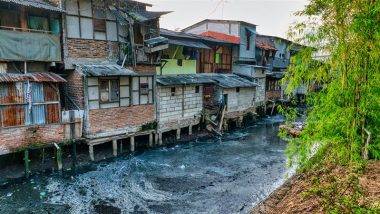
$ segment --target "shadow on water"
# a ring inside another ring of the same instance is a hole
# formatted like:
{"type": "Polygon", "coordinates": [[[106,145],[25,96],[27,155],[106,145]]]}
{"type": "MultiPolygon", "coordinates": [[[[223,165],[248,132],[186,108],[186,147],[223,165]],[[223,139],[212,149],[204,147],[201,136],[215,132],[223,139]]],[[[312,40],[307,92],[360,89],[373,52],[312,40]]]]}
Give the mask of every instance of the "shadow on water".
{"type": "Polygon", "coordinates": [[[0,190],[0,213],[121,213],[247,213],[252,206],[262,200],[284,181],[288,171],[285,166],[286,159],[284,152],[286,144],[277,137],[278,123],[282,122],[282,118],[277,116],[263,119],[249,128],[228,133],[220,139],[205,139],[193,141],[183,144],[146,151],[132,155],[126,155],[118,158],[89,165],[79,169],[75,175],[64,174],[66,176],[50,175],[35,175],[31,179],[2,186],[0,190]]]}

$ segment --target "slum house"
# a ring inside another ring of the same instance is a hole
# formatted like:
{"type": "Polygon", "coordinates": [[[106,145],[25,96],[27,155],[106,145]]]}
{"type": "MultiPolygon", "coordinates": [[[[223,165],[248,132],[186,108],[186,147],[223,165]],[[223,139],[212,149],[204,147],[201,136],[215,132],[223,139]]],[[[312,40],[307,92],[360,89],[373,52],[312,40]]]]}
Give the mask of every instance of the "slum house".
{"type": "Polygon", "coordinates": [[[159,139],[159,144],[162,144],[162,134],[176,129],[177,140],[181,138],[181,129],[186,128],[188,129],[188,133],[190,136],[193,132],[194,127],[198,127],[201,121],[203,109],[203,87],[213,83],[213,81],[199,74],[182,74],[178,75],[167,75],[157,76],[157,95],[158,99],[157,104],[157,115],[159,139]]]}
{"type": "Polygon", "coordinates": [[[256,65],[255,50],[256,25],[242,21],[226,20],[216,20],[206,19],[191,26],[184,29],[183,32],[192,33],[216,39],[228,42],[235,44],[232,50],[232,61],[233,65],[232,68],[233,72],[251,79],[259,85],[256,91],[256,106],[265,106],[265,94],[266,72],[266,67],[256,65]]]}
{"type": "Polygon", "coordinates": [[[161,36],[167,38],[169,44],[169,48],[162,51],[161,56],[161,65],[157,67],[157,75],[182,74],[194,74],[199,73],[200,63],[200,54],[204,49],[211,50],[211,47],[208,46],[197,36],[181,32],[177,32],[164,29],[161,29],[160,32],[161,36]]]}
{"type": "MultiPolygon", "coordinates": [[[[31,148],[61,143],[81,136],[80,112],[66,112],[61,105],[61,91],[59,86],[66,81],[55,73],[62,62],[61,48],[62,44],[61,29],[61,18],[63,10],[59,6],[57,1],[40,1],[36,0],[20,1],[0,0],[0,7],[0,132],[0,155],[31,148]],[[75,121],[75,117],[79,117],[79,121],[75,121]]],[[[29,161],[27,155],[25,160],[29,161]]]]}
{"type": "Polygon", "coordinates": [[[283,92],[280,81],[283,77],[283,73],[273,71],[273,65],[275,57],[277,50],[275,46],[274,41],[271,37],[260,35],[258,34],[256,38],[256,56],[257,64],[264,67],[268,69],[266,81],[266,102],[272,103],[281,100],[283,97],[283,92]]]}
{"type": "Polygon", "coordinates": [[[229,122],[233,121],[236,122],[236,127],[241,127],[244,117],[248,116],[252,116],[256,115],[257,104],[256,103],[256,89],[258,86],[258,84],[254,82],[235,74],[204,74],[203,78],[211,80],[214,82],[212,90],[212,97],[204,96],[204,103],[205,109],[210,110],[207,112],[211,112],[212,115],[214,110],[219,108],[218,118],[219,122],[219,132],[223,126],[224,131],[229,128],[229,122]]]}
{"type": "Polygon", "coordinates": [[[148,11],[146,7],[150,7],[153,5],[130,0],[125,1],[127,4],[124,10],[123,10],[130,24],[129,26],[130,40],[132,45],[127,48],[128,52],[132,52],[135,57],[132,60],[133,70],[139,73],[145,73],[156,74],[156,67],[161,64],[161,51],[167,49],[169,46],[166,38],[160,36],[160,29],[159,20],[161,16],[171,12],[166,12],[148,11]]]}
{"type": "MultiPolygon", "coordinates": [[[[138,53],[134,41],[140,38],[145,50],[144,54],[150,55],[154,48],[162,49],[162,42],[149,45],[145,42],[150,39],[155,39],[156,34],[148,35],[150,29],[148,25],[142,25],[138,29],[139,23],[130,18],[130,14],[140,14],[147,5],[133,1],[126,1],[127,6],[119,8],[109,8],[97,5],[88,0],[71,0],[66,2],[66,27],[65,68],[68,74],[67,79],[67,92],[72,108],[84,110],[84,137],[89,146],[90,158],[94,161],[94,146],[108,142],[112,142],[114,156],[118,154],[118,144],[122,145],[128,137],[132,152],[135,148],[135,137],[142,135],[149,135],[151,145],[154,132],[155,110],[154,87],[155,89],[154,73],[144,69],[150,66],[155,68],[155,64],[146,64],[139,68],[138,53]],[[135,5],[134,9],[130,12],[129,4],[135,5]],[[128,62],[129,57],[136,62],[128,62]],[[129,47],[133,49],[125,52],[129,47]],[[135,70],[142,74],[136,74],[135,70]]],[[[154,19],[158,22],[158,16],[154,19]]]]}
{"type": "MultiPolygon", "coordinates": [[[[279,37],[263,35],[257,35],[257,41],[260,43],[265,43],[275,48],[277,50],[269,56],[269,64],[267,64],[269,71],[267,74],[267,85],[266,89],[267,93],[267,102],[276,102],[280,101],[283,102],[288,100],[288,98],[284,92],[285,86],[281,82],[290,63],[290,58],[296,54],[303,47],[288,40],[279,37]]],[[[305,88],[301,87],[294,92],[295,97],[306,93],[303,89],[305,88]]]]}
{"type": "Polygon", "coordinates": [[[168,49],[162,51],[162,60],[161,66],[157,68],[157,73],[161,75],[161,68],[163,75],[168,74],[184,74],[207,73],[232,73],[232,43],[198,35],[172,31],[164,29],[161,29],[161,36],[167,38],[170,45],[168,49]]]}

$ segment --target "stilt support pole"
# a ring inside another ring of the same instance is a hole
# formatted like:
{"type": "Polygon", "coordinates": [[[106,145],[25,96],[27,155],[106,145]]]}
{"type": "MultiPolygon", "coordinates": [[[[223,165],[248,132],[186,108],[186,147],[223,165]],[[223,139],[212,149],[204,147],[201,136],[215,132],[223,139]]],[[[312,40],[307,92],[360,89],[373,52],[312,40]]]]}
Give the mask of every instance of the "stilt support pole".
{"type": "Polygon", "coordinates": [[[117,140],[113,140],[112,142],[113,152],[113,156],[116,157],[117,157],[118,153],[118,149],[117,140]]]}
{"type": "Polygon", "coordinates": [[[136,137],[132,136],[130,138],[130,151],[133,152],[135,151],[135,138],[136,137]]]}
{"type": "Polygon", "coordinates": [[[90,159],[91,161],[95,161],[94,153],[94,149],[93,145],[89,145],[89,151],[90,159]]]}
{"type": "Polygon", "coordinates": [[[29,155],[29,151],[27,148],[24,152],[24,157],[25,173],[25,177],[27,177],[27,179],[30,175],[30,164],[29,155]]]}

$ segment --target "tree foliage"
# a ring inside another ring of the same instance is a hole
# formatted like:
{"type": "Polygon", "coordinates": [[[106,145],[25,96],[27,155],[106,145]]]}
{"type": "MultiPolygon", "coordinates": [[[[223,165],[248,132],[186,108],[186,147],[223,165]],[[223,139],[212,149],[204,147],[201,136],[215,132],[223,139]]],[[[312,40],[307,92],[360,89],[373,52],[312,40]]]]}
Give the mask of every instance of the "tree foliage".
{"type": "Polygon", "coordinates": [[[298,41],[309,46],[293,57],[284,81],[287,85],[287,93],[292,93],[297,87],[304,85],[309,89],[308,98],[309,109],[305,129],[302,134],[301,138],[292,140],[289,146],[288,152],[292,159],[296,158],[301,167],[306,168],[326,163],[326,161],[344,165],[362,162],[367,150],[371,159],[380,159],[380,8],[380,1],[374,0],[312,0],[298,15],[308,18],[295,25],[289,34],[298,41]],[[315,93],[315,86],[320,86],[320,90],[315,93]],[[324,57],[316,57],[316,53],[324,55],[324,57]]]}

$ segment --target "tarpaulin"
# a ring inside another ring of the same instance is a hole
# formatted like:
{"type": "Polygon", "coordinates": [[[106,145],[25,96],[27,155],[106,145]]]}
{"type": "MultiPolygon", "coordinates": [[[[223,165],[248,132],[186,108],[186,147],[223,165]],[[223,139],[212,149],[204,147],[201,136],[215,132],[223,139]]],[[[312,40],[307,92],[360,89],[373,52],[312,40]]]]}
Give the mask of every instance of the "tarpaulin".
{"type": "Polygon", "coordinates": [[[0,59],[4,60],[21,61],[38,61],[53,62],[57,62],[61,61],[61,55],[60,40],[58,36],[53,35],[45,33],[24,32],[5,30],[0,30],[0,59]]]}

